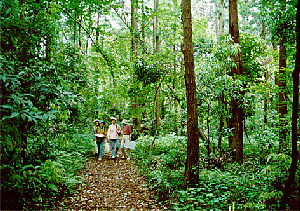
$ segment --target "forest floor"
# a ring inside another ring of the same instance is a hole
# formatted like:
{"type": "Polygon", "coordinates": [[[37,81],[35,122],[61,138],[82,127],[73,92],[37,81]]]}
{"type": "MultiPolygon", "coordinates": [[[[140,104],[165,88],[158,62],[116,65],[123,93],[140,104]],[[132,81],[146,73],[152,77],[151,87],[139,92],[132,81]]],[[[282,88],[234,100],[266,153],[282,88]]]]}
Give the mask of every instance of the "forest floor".
{"type": "Polygon", "coordinates": [[[146,184],[145,178],[138,176],[136,169],[135,170],[133,161],[119,158],[112,159],[110,154],[105,154],[101,162],[94,158],[90,159],[86,162],[86,168],[81,172],[84,179],[84,183],[80,185],[76,193],[56,202],[56,209],[92,210],[98,209],[99,210],[162,210],[166,209],[157,203],[153,197],[153,193],[149,190],[146,184]]]}

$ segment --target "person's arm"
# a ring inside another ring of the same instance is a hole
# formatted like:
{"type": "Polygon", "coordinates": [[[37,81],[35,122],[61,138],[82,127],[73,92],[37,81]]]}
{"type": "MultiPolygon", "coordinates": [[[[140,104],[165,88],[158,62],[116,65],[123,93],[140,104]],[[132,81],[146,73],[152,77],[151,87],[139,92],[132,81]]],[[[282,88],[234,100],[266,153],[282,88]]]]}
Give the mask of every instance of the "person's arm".
{"type": "Polygon", "coordinates": [[[110,125],[107,132],[107,139],[110,140],[110,125]]]}
{"type": "Polygon", "coordinates": [[[117,125],[117,133],[120,132],[122,132],[120,125],[117,125]]]}

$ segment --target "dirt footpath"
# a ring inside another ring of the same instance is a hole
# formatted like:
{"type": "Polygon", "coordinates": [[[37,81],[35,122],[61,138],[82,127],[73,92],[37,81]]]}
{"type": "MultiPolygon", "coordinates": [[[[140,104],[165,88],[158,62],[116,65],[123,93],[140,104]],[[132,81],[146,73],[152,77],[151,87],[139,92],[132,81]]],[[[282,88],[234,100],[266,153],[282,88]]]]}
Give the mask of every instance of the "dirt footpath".
{"type": "Polygon", "coordinates": [[[80,185],[80,189],[73,196],[63,199],[56,208],[63,208],[79,210],[122,210],[165,210],[157,204],[155,200],[151,197],[151,193],[148,189],[143,178],[138,176],[136,171],[132,164],[132,160],[124,160],[119,158],[113,159],[105,155],[103,159],[104,160],[100,161],[93,159],[88,160],[86,164],[86,171],[84,171],[82,175],[86,182],[80,185]]]}

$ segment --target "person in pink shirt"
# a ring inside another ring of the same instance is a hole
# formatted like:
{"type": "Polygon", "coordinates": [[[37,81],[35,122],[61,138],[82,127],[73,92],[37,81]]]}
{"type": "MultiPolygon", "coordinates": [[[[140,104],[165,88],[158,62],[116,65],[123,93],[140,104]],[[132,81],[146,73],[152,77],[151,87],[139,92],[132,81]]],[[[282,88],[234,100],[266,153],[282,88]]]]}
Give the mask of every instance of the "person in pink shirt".
{"type": "Polygon", "coordinates": [[[126,142],[130,141],[131,135],[132,135],[132,131],[131,127],[127,122],[125,119],[122,122],[124,127],[123,132],[123,137],[121,143],[121,147],[120,147],[122,154],[123,152],[123,157],[121,158],[127,158],[127,160],[130,160],[130,150],[129,148],[125,148],[124,146],[126,142]]]}
{"type": "Polygon", "coordinates": [[[107,133],[107,140],[110,141],[111,147],[112,157],[113,159],[117,157],[117,155],[119,147],[119,137],[121,133],[121,128],[116,122],[116,118],[114,117],[111,118],[112,123],[109,127],[107,133]]]}

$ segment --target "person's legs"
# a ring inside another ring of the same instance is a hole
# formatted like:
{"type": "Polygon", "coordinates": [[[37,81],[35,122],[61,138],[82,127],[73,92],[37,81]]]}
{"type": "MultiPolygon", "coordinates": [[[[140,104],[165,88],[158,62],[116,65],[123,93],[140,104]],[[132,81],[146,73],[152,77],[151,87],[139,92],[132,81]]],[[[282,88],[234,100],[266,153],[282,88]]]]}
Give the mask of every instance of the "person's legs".
{"type": "Polygon", "coordinates": [[[98,150],[99,154],[99,158],[102,159],[103,155],[103,148],[105,141],[103,140],[102,139],[99,143],[99,150],[98,148],[99,152],[98,150]]]}
{"type": "Polygon", "coordinates": [[[97,150],[98,154],[97,152],[97,158],[99,158],[100,150],[100,143],[101,145],[100,140],[96,140],[97,150]]]}
{"type": "Polygon", "coordinates": [[[92,140],[94,140],[95,150],[95,156],[97,159],[98,151],[98,147],[95,139],[92,140]]]}
{"type": "MultiPolygon", "coordinates": [[[[130,150],[128,148],[124,147],[123,149],[123,153],[125,158],[128,158],[129,156],[128,151],[130,150]]],[[[126,142],[130,141],[130,136],[129,135],[125,135],[124,138],[124,146],[126,142]]]]}
{"type": "Polygon", "coordinates": [[[110,139],[110,142],[112,155],[114,158],[116,154],[115,153],[115,146],[114,146],[116,139],[110,139]]]}
{"type": "Polygon", "coordinates": [[[125,140],[125,135],[124,135],[121,141],[120,149],[124,157],[125,157],[125,152],[124,148],[125,140]]]}
{"type": "Polygon", "coordinates": [[[119,148],[119,137],[116,141],[116,151],[115,155],[117,155],[119,148]]]}

